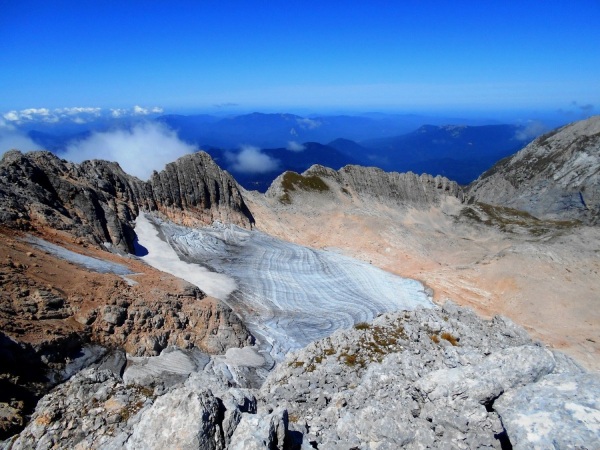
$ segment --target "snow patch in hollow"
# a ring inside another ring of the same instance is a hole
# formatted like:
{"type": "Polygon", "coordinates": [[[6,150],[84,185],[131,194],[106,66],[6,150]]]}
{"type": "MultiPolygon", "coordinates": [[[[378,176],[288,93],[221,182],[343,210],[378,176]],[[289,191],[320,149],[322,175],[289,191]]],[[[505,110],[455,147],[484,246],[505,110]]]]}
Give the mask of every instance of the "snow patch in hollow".
{"type": "Polygon", "coordinates": [[[145,255],[137,255],[146,263],[153,267],[183,279],[197,286],[208,295],[224,301],[237,287],[233,278],[223,274],[212,272],[200,265],[182,261],[170,245],[160,238],[158,231],[142,211],[136,219],[135,231],[139,242],[148,250],[145,255]]]}

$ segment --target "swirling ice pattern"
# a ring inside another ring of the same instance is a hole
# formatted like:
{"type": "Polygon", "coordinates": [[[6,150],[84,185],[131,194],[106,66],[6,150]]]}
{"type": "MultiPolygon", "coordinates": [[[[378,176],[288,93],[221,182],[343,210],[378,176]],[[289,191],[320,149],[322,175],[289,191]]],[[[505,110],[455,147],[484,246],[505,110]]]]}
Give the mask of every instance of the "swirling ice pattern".
{"type": "Polygon", "coordinates": [[[418,306],[433,306],[421,283],[396,276],[365,263],[332,251],[316,250],[286,242],[257,231],[248,231],[232,226],[217,225],[201,229],[191,229],[163,222],[159,225],[164,236],[183,260],[199,264],[235,279],[238,287],[225,301],[241,315],[251,330],[272,345],[271,354],[279,360],[287,351],[303,347],[314,340],[325,337],[339,328],[347,328],[358,322],[371,320],[380,313],[404,309],[413,309],[418,306]]]}

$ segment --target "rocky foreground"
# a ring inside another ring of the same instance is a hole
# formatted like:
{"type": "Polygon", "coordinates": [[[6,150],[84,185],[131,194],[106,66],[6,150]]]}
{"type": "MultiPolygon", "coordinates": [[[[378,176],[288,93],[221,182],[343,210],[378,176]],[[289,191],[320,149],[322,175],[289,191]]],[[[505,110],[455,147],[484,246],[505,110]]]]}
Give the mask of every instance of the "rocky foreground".
{"type": "Polygon", "coordinates": [[[371,323],[360,323],[291,354],[277,366],[260,389],[246,389],[232,381],[214,360],[200,364],[175,380],[156,370],[151,377],[121,377],[124,362],[115,360],[83,371],[41,399],[29,424],[21,434],[4,443],[4,449],[88,448],[209,449],[298,448],[344,449],[447,448],[597,448],[600,444],[600,376],[586,372],[570,359],[531,340],[524,330],[501,316],[484,322],[471,311],[448,302],[444,307],[384,314],[371,323]]]}

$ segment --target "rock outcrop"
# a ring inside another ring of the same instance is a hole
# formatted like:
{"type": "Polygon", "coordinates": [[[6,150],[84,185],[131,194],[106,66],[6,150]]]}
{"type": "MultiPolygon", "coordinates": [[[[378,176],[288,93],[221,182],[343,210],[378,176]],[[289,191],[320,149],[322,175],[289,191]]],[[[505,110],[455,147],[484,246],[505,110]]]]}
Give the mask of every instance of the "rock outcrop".
{"type": "Polygon", "coordinates": [[[211,223],[216,219],[247,227],[253,223],[253,219],[241,196],[236,182],[230,175],[220,169],[207,153],[201,152],[187,155],[166,166],[165,170],[153,174],[149,181],[145,182],[126,174],[117,163],[96,160],[75,164],[62,160],[50,152],[33,152],[24,154],[17,151],[10,151],[5,154],[0,163],[0,221],[9,226],[24,228],[40,225],[60,230],[67,230],[75,235],[88,238],[97,244],[108,243],[123,251],[133,252],[135,235],[133,231],[133,222],[140,209],[160,212],[174,222],[185,224],[211,223]]]}
{"type": "Polygon", "coordinates": [[[573,123],[541,136],[516,154],[499,162],[470,185],[468,192],[476,201],[491,204],[505,206],[526,211],[536,217],[545,219],[576,220],[586,223],[598,223],[600,216],[600,116],[595,116],[586,120],[573,123]]]}
{"type": "Polygon", "coordinates": [[[583,373],[582,369],[562,355],[552,352],[530,339],[524,331],[507,319],[496,317],[490,321],[482,321],[472,312],[449,303],[442,309],[385,314],[370,324],[357,324],[352,330],[342,330],[291,355],[272,373],[258,395],[259,407],[283,408],[288,411],[291,432],[303,435],[302,442],[310,443],[315,448],[340,449],[357,448],[506,448],[518,442],[517,448],[531,448],[536,445],[535,438],[521,430],[540,413],[560,417],[560,424],[546,421],[545,442],[562,442],[561,448],[571,448],[568,443],[586,442],[582,448],[595,448],[600,442],[597,418],[600,411],[593,397],[598,395],[600,377],[583,373]],[[571,407],[555,413],[557,403],[547,403],[540,397],[528,414],[525,399],[518,409],[523,416],[507,410],[513,399],[528,392],[544,391],[545,397],[563,397],[566,386],[569,390],[571,407]],[[553,384],[556,376],[561,377],[565,385],[553,384]],[[577,397],[572,390],[578,387],[581,389],[577,397]]]}
{"type": "Polygon", "coordinates": [[[447,303],[444,307],[384,314],[371,323],[360,323],[351,329],[341,330],[291,355],[276,367],[260,390],[236,387],[219,365],[212,361],[184,381],[169,387],[123,382],[116,374],[95,367],[82,372],[40,401],[31,422],[19,436],[6,443],[6,448],[44,448],[56,444],[71,448],[126,448],[239,449],[458,448],[597,448],[600,443],[598,428],[600,376],[585,372],[571,360],[532,341],[525,331],[501,316],[485,322],[469,310],[447,303]]]}
{"type": "Polygon", "coordinates": [[[600,441],[600,382],[598,375],[561,373],[549,375],[539,382],[512,390],[499,398],[494,407],[500,416],[514,449],[545,448],[594,448],[600,441]]]}
{"type": "Polygon", "coordinates": [[[152,356],[173,345],[185,349],[197,348],[209,353],[224,353],[229,347],[240,347],[252,342],[253,338],[237,315],[223,303],[206,295],[196,287],[169,275],[156,271],[133,258],[124,258],[91,247],[76,247],[77,253],[39,239],[26,239],[10,230],[0,228],[0,439],[12,435],[23,427],[37,400],[49,390],[101,355],[102,349],[86,348],[90,344],[111,348],[121,348],[136,356],[152,356]],[[95,271],[93,265],[86,266],[75,263],[86,259],[100,265],[96,268],[126,269],[133,279],[124,280],[118,273],[95,271]],[[50,253],[61,248],[63,256],[77,255],[77,259],[67,260],[50,253]],[[92,254],[97,258],[85,257],[84,252],[92,254]],[[100,255],[113,260],[99,259],[100,255]]]}
{"type": "Polygon", "coordinates": [[[346,166],[337,171],[318,165],[314,165],[302,174],[297,174],[293,172],[286,172],[278,177],[272,184],[265,194],[268,197],[277,199],[284,204],[292,202],[293,193],[302,191],[334,196],[336,191],[341,191],[344,195],[357,197],[365,201],[370,201],[404,207],[419,207],[428,208],[433,205],[438,205],[442,196],[451,196],[463,199],[463,191],[457,183],[441,176],[432,176],[427,174],[417,175],[411,172],[405,173],[389,172],[373,167],[366,167],[351,165],[346,166]]]}

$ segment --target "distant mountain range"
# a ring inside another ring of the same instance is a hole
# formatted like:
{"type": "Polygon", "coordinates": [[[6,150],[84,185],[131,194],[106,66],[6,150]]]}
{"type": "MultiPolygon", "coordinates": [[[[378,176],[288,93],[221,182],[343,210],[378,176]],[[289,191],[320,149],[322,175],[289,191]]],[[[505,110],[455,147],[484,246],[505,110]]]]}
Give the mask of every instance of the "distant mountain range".
{"type": "MultiPolygon", "coordinates": [[[[373,114],[361,116],[344,115],[304,117],[292,114],[275,114],[254,113],[228,117],[219,117],[208,115],[165,115],[145,120],[163,124],[175,132],[180,139],[206,151],[233,174],[245,188],[264,191],[281,171],[288,170],[302,172],[315,163],[338,169],[347,164],[374,166],[390,171],[439,174],[466,185],[498,160],[515,152],[528,142],[521,136],[523,127],[509,124],[492,124],[488,121],[468,121],[460,119],[406,115],[373,114]],[[266,166],[256,168],[257,160],[251,170],[239,163],[240,154],[248,144],[256,148],[254,156],[259,152],[266,166]],[[458,122],[462,125],[446,125],[458,122]]],[[[29,124],[26,130],[29,137],[42,147],[59,154],[73,141],[84,140],[94,132],[103,132],[120,129],[132,129],[141,119],[128,118],[121,120],[101,120],[91,123],[68,126],[40,123],[36,128],[29,124]]]]}
{"type": "Polygon", "coordinates": [[[182,139],[200,146],[209,146],[227,148],[235,148],[241,145],[252,145],[264,148],[273,148],[285,146],[288,141],[326,143],[338,138],[343,138],[359,141],[396,136],[413,130],[425,123],[440,125],[450,123],[468,123],[472,125],[480,125],[481,123],[445,117],[435,117],[412,115],[392,115],[384,114],[365,116],[354,116],[346,115],[303,117],[292,114],[274,114],[252,113],[250,114],[222,118],[206,115],[185,116],[181,115],[165,115],[155,119],[177,131],[182,139]]]}
{"type": "Polygon", "coordinates": [[[520,126],[503,124],[502,125],[466,126],[445,125],[441,126],[425,125],[410,133],[393,137],[368,140],[361,143],[367,150],[367,158],[383,169],[403,172],[408,171],[443,175],[462,184],[467,184],[477,178],[480,173],[500,159],[512,154],[523,147],[524,141],[519,136],[520,126]]]}

